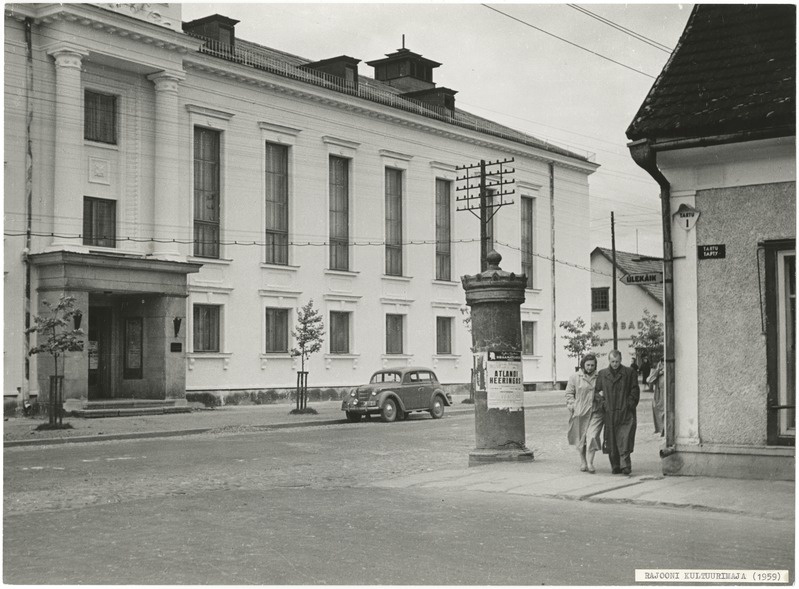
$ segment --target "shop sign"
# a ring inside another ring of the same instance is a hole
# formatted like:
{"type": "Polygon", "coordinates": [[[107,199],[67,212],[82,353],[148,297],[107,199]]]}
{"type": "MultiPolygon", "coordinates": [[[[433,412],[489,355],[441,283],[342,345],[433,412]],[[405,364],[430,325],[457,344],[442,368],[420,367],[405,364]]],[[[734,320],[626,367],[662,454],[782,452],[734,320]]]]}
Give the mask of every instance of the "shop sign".
{"type": "Polygon", "coordinates": [[[726,244],[713,244],[711,245],[698,245],[698,259],[721,259],[726,258],[726,244]]]}
{"type": "Polygon", "coordinates": [[[651,272],[647,273],[627,274],[620,279],[621,282],[627,285],[659,284],[663,282],[663,272],[651,272]]]}
{"type": "Polygon", "coordinates": [[[523,385],[521,351],[487,351],[485,382],[488,409],[506,409],[512,411],[518,411],[523,410],[523,385]]]}

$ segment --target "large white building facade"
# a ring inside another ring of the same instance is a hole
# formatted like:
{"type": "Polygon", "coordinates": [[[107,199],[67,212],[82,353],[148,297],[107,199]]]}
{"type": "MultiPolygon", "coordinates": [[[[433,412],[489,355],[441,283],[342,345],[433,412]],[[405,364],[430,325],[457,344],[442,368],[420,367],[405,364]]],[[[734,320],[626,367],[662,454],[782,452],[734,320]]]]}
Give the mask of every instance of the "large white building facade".
{"type": "Polygon", "coordinates": [[[51,365],[25,352],[35,341],[25,336],[26,314],[42,312],[42,301],[72,294],[83,312],[84,350],[66,356],[64,386],[68,409],[110,399],[142,399],[181,403],[193,394],[224,395],[292,388],[300,362],[290,354],[298,308],[311,300],[325,318],[324,348],[309,361],[310,387],[338,389],[362,382],[377,368],[411,364],[430,365],[445,384],[469,383],[472,339],[463,320],[464,296],[459,276],[479,272],[479,224],[468,212],[457,212],[458,165],[513,157],[515,195],[494,217],[490,243],[502,256],[503,270],[528,273],[529,287],[521,310],[526,383],[564,381],[572,369],[561,345],[554,345],[558,320],[590,313],[590,274],[575,267],[588,265],[588,176],[598,167],[587,158],[455,109],[454,91],[434,85],[432,72],[440,65],[404,48],[370,63],[375,77],[358,72],[359,59],[344,56],[313,62],[235,38],[235,20],[218,15],[182,24],[178,5],[7,4],[5,12],[5,399],[34,397],[46,387],[51,365]],[[557,297],[561,290],[586,293],[584,297],[557,297]]]}

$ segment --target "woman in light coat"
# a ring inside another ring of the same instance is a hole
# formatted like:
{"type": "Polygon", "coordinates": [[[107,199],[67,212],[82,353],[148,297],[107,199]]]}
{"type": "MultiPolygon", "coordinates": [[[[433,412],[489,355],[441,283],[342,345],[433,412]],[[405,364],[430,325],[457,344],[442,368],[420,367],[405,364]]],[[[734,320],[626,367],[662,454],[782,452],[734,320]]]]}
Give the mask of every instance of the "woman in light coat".
{"type": "Polygon", "coordinates": [[[602,430],[604,417],[602,401],[600,397],[595,398],[597,360],[595,354],[589,353],[580,362],[581,369],[569,377],[566,392],[566,406],[570,413],[568,432],[567,436],[569,444],[575,446],[580,456],[580,471],[594,474],[595,470],[593,464],[595,452],[601,449],[600,435],[602,430]]]}

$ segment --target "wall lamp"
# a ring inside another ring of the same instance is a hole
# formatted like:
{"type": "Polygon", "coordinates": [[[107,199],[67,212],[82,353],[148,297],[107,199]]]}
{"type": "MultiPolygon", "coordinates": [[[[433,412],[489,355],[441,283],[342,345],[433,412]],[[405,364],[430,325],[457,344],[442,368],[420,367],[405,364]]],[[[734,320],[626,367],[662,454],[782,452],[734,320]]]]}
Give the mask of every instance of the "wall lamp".
{"type": "Polygon", "coordinates": [[[73,315],[74,330],[75,329],[76,330],[80,329],[83,314],[81,310],[76,310],[73,315]]]}
{"type": "Polygon", "coordinates": [[[175,317],[173,320],[174,333],[174,337],[178,337],[180,330],[182,322],[182,318],[180,317],[175,317]]]}

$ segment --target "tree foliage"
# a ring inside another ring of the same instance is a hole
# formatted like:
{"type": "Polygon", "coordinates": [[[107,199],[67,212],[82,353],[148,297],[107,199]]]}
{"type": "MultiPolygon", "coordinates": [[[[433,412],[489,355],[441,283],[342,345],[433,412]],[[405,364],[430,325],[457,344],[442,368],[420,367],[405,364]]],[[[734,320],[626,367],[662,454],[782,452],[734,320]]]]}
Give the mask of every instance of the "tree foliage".
{"type": "Polygon", "coordinates": [[[297,322],[295,330],[292,331],[292,335],[295,339],[297,345],[291,351],[292,356],[300,356],[301,360],[301,370],[304,372],[305,361],[309,358],[311,354],[318,352],[321,348],[324,341],[324,337],[325,333],[322,315],[314,308],[312,298],[307,304],[302,307],[297,309],[297,322]]]}
{"type": "MultiPolygon", "coordinates": [[[[41,304],[49,310],[44,313],[33,316],[33,325],[25,331],[37,334],[37,344],[29,350],[29,355],[45,353],[53,356],[53,377],[57,377],[63,372],[63,357],[66,352],[82,351],[84,344],[83,338],[84,332],[73,327],[75,316],[82,316],[82,311],[75,306],[76,297],[61,295],[55,306],[45,299],[41,304]],[[61,366],[59,371],[59,358],[62,359],[61,366]]],[[[56,418],[60,416],[61,399],[50,398],[49,403],[49,420],[51,425],[55,424],[56,418]]]]}
{"type": "Polygon", "coordinates": [[[596,332],[598,325],[593,325],[590,330],[586,330],[586,323],[581,317],[577,317],[574,321],[562,321],[559,326],[566,331],[566,334],[561,336],[567,342],[564,347],[567,351],[569,357],[575,357],[579,365],[583,356],[594,348],[602,345],[607,341],[598,336],[596,332]]]}
{"type": "Polygon", "coordinates": [[[663,324],[658,320],[657,315],[650,314],[648,310],[644,308],[644,314],[641,322],[642,326],[637,334],[632,335],[630,346],[634,354],[638,351],[642,351],[649,357],[652,362],[662,358],[664,354],[664,333],[663,324]]]}

